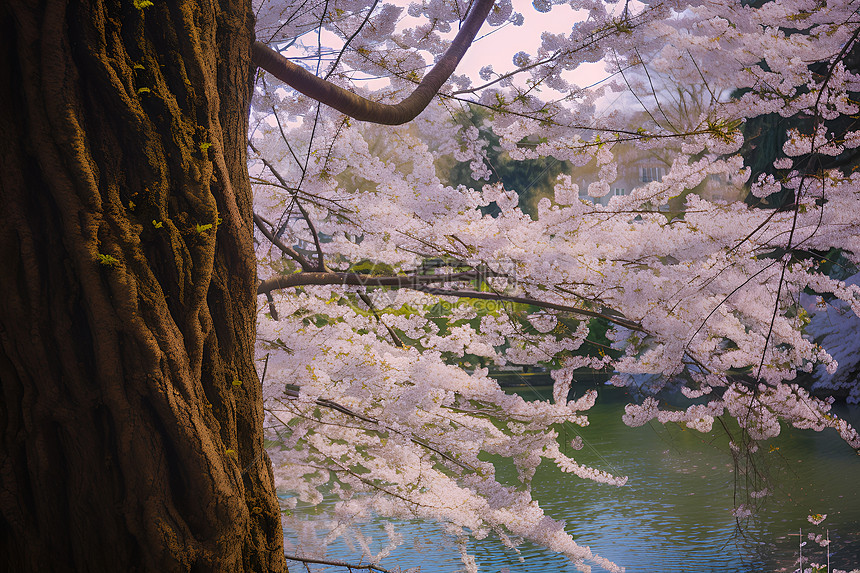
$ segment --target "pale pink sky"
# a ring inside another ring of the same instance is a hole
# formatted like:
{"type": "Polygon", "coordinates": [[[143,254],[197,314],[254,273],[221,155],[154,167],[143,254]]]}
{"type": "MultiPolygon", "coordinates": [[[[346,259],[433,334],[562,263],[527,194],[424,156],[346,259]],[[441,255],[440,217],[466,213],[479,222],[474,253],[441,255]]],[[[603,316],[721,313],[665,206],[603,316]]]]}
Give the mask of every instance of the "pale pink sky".
{"type": "MultiPolygon", "coordinates": [[[[548,13],[541,13],[536,11],[529,0],[513,0],[514,11],[524,15],[524,24],[518,27],[511,25],[493,28],[485,24],[479,34],[479,38],[471,47],[458,67],[457,73],[465,73],[472,77],[475,84],[479,85],[478,71],[485,65],[492,64],[496,73],[505,73],[514,69],[512,56],[522,50],[534,56],[541,42],[541,35],[544,31],[559,34],[569,34],[574,23],[583,20],[586,16],[585,11],[575,11],[567,4],[556,6],[548,13]]],[[[588,86],[606,77],[603,63],[585,65],[572,76],[565,78],[582,87],[588,86]]]]}

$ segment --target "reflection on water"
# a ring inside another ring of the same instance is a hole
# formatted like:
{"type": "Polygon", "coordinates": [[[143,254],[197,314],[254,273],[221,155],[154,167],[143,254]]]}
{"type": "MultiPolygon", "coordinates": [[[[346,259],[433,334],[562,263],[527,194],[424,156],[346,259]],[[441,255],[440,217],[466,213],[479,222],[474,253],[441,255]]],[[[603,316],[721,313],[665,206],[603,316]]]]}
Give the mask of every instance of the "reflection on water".
{"type": "MultiPolygon", "coordinates": [[[[765,443],[756,457],[757,466],[770,476],[772,495],[759,500],[756,514],[739,529],[732,512],[738,502],[749,502],[735,485],[747,478],[737,472],[727,446],[728,438],[718,426],[709,434],[654,423],[640,428],[629,428],[622,423],[623,406],[632,400],[622,389],[602,387],[596,406],[589,411],[590,426],[583,428],[568,425],[560,430],[560,441],[566,444],[580,434],[587,445],[578,452],[569,451],[581,463],[630,477],[626,486],[619,488],[581,480],[542,464],[533,480],[533,494],[549,516],[567,521],[567,530],[596,553],[626,567],[627,573],[682,572],[749,573],[763,571],[795,571],[799,531],[830,534],[831,563],[834,568],[849,570],[860,565],[860,458],[832,431],[821,433],[785,428],[779,437],[765,443]],[[827,520],[817,527],[807,521],[808,514],[827,514],[827,520]]],[[[455,572],[461,567],[458,547],[436,526],[419,522],[399,524],[405,542],[380,564],[388,569],[421,566],[421,572],[455,572]]],[[[491,538],[469,544],[469,552],[476,556],[481,572],[541,573],[577,571],[566,559],[529,543],[520,547],[520,556],[491,538]]],[[[329,547],[328,557],[358,561],[362,550],[339,542],[329,547]]],[[[377,540],[371,548],[379,551],[387,542],[380,524],[368,524],[364,532],[377,540]]],[[[825,549],[810,541],[803,549],[813,562],[826,563],[825,549]]],[[[527,398],[551,396],[550,387],[517,391],[527,398]]],[[[839,410],[856,427],[860,421],[860,408],[839,410]]],[[[500,479],[513,478],[513,472],[499,465],[500,479]]]]}

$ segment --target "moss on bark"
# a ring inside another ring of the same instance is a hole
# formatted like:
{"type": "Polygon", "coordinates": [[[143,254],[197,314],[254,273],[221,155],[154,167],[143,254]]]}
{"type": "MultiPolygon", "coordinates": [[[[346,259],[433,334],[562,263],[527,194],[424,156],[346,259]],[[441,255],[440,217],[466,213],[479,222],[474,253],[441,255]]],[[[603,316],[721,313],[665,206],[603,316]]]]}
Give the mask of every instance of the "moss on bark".
{"type": "Polygon", "coordinates": [[[105,1],[35,3],[10,0],[0,8],[0,74],[0,201],[4,207],[0,235],[0,389],[0,563],[16,571],[285,571],[277,500],[262,440],[262,399],[253,362],[256,275],[252,243],[251,198],[245,156],[253,32],[249,2],[222,3],[105,1]]]}

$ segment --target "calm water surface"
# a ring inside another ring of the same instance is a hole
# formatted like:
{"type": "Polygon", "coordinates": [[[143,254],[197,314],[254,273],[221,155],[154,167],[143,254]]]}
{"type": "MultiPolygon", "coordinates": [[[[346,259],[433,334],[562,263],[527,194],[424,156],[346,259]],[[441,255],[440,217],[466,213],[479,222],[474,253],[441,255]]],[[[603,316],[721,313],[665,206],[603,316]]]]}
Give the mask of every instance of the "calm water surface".
{"type": "MultiPolygon", "coordinates": [[[[582,480],[542,464],[533,481],[533,494],[550,517],[567,521],[566,529],[580,544],[626,568],[627,573],[682,572],[752,573],[796,570],[799,531],[825,534],[829,530],[832,567],[849,570],[860,566],[860,457],[831,431],[821,433],[785,428],[780,436],[765,443],[755,460],[771,480],[773,495],[762,499],[755,515],[739,530],[732,512],[735,505],[737,473],[722,429],[707,434],[656,424],[632,429],[620,422],[624,405],[633,400],[621,388],[601,387],[597,404],[589,411],[590,427],[566,426],[559,440],[566,444],[578,434],[587,442],[574,457],[581,463],[629,477],[627,485],[619,488],[582,480]],[[827,519],[818,528],[807,521],[808,514],[827,514],[827,519]]],[[[398,523],[405,542],[380,564],[389,569],[421,566],[421,572],[457,572],[461,567],[457,546],[435,526],[418,522],[398,523]]],[[[495,538],[489,538],[468,546],[483,572],[546,573],[578,571],[565,558],[529,544],[520,547],[521,556],[503,547],[495,538]]],[[[339,541],[328,548],[328,558],[358,561],[362,551],[339,541]]],[[[387,542],[380,523],[370,523],[362,531],[376,540],[371,549],[378,552],[387,542]]],[[[810,541],[803,552],[819,563],[826,563],[824,549],[810,541]]],[[[527,399],[551,395],[551,387],[517,390],[527,399]]],[[[860,408],[838,410],[857,428],[860,423],[860,408]]],[[[499,476],[513,479],[514,473],[499,465],[499,476]]],[[[289,548],[293,539],[288,531],[285,540],[289,548]]]]}

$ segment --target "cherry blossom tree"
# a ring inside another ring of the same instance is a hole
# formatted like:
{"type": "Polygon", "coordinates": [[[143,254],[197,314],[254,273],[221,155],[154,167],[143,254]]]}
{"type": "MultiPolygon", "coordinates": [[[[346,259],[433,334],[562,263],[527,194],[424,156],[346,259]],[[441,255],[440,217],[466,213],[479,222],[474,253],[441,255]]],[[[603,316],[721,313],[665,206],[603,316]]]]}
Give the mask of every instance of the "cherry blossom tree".
{"type": "MultiPolygon", "coordinates": [[[[857,13],[847,0],[623,4],[572,0],[580,17],[566,34],[543,34],[536,53],[512,49],[510,69],[491,62],[474,79],[452,71],[479,29],[521,25],[530,12],[504,0],[434,0],[402,6],[373,1],[199,3],[134,0],[121,2],[6,2],[0,9],[0,122],[4,153],[0,184],[4,213],[0,244],[8,280],[0,281],[0,422],[0,553],[14,570],[286,570],[280,525],[295,527],[307,554],[370,515],[437,519],[456,538],[493,536],[512,549],[526,539],[567,555],[580,566],[618,567],[576,543],[530,496],[530,480],[543,460],[579,477],[619,487],[626,479],[581,465],[558,446],[557,423],[586,424],[595,392],[568,399],[578,369],[604,369],[621,385],[644,373],[679,385],[702,402],[683,411],[664,410],[654,398],[628,408],[626,418],[633,426],[654,418],[707,432],[719,415],[737,418],[749,442],[777,434],[782,423],[818,430],[833,428],[855,449],[860,443],[855,430],[829,412],[829,396],[812,396],[794,380],[817,365],[838,368],[827,350],[805,336],[801,291],[858,311],[860,287],[833,279],[816,266],[815,254],[836,247],[855,265],[857,173],[820,162],[855,149],[857,13]],[[491,129],[511,160],[553,158],[594,168],[600,177],[583,192],[604,196],[617,173],[616,143],[679,151],[666,175],[602,206],[581,201],[578,186],[562,175],[532,219],[519,209],[517,190],[497,185],[448,187],[437,172],[439,156],[467,163],[477,181],[491,173],[480,127],[491,129]],[[642,53],[674,76],[737,89],[737,99],[714,98],[683,130],[661,124],[631,127],[624,115],[599,113],[600,96],[626,88],[620,72],[643,65],[642,53]],[[707,202],[691,194],[682,217],[668,218],[660,207],[710,176],[743,178],[744,121],[772,113],[809,120],[788,133],[773,175],[749,182],[755,197],[791,189],[793,202],[776,210],[707,202]],[[552,401],[528,402],[502,391],[489,370],[509,363],[547,366],[555,383],[552,401]],[[275,488],[306,504],[337,499],[322,529],[277,505],[275,488]],[[610,66],[608,83],[594,90],[574,83],[578,67],[601,60],[610,66]],[[501,483],[490,460],[501,457],[516,466],[518,483],[501,483]],[[488,110],[487,125],[467,127],[459,121],[468,104],[488,110]]],[[[535,0],[539,13],[558,9],[556,0],[535,0]]],[[[463,548],[467,570],[477,565],[463,548]]]]}
{"type": "MultiPolygon", "coordinates": [[[[829,412],[834,395],[857,395],[852,384],[813,395],[797,381],[820,364],[834,372],[839,364],[804,332],[809,312],[800,302],[802,292],[860,311],[860,289],[826,274],[816,255],[838,246],[852,264],[857,264],[857,173],[821,167],[820,158],[848,153],[860,144],[853,122],[860,81],[849,57],[860,34],[856,5],[843,0],[826,3],[775,0],[759,6],[734,1],[644,4],[569,2],[582,16],[566,35],[545,33],[537,53],[513,52],[508,72],[485,66],[478,79],[454,74],[411,124],[394,128],[360,123],[299,94],[268,74],[257,78],[251,141],[260,283],[257,359],[265,373],[266,422],[277,488],[293,493],[286,506],[337,499],[321,535],[291,513],[283,519],[300,534],[303,551],[347,533],[352,522],[374,516],[438,519],[457,538],[494,536],[510,548],[527,539],[565,554],[586,569],[589,562],[614,571],[616,566],[578,545],[529,495],[529,481],[544,460],[580,477],[619,487],[626,479],[580,465],[558,447],[557,423],[586,424],[595,393],[568,400],[579,369],[604,370],[617,385],[633,384],[640,374],[679,387],[697,402],[685,410],[663,409],[655,397],[627,407],[625,421],[635,427],[656,418],[708,433],[717,418],[734,417],[742,427],[737,449],[777,435],[782,423],[815,430],[833,429],[856,450],[860,437],[850,425],[829,412]],[[616,151],[627,145],[672,155],[666,175],[600,205],[585,201],[569,176],[559,175],[552,198],[541,199],[534,219],[521,211],[517,191],[498,184],[449,187],[437,169],[454,161],[468,163],[476,180],[491,177],[484,130],[490,128],[512,160],[551,158],[592,169],[600,176],[583,191],[596,198],[607,194],[618,172],[616,151]],[[664,206],[710,179],[748,181],[742,150],[745,121],[770,113],[809,119],[807,128],[790,131],[772,175],[747,182],[757,198],[791,189],[795,201],[776,210],[687,196],[683,214],[667,216],[664,206]],[[489,371],[506,364],[546,366],[555,382],[552,402],[527,402],[502,390],[489,371]],[[654,120],[631,127],[629,114],[602,111],[599,97],[631,89],[654,100],[643,106],[654,120]],[[653,82],[656,74],[697,90],[695,104],[681,118],[660,107],[666,90],[653,82]],[[597,89],[574,84],[579,65],[604,60],[609,79],[597,89]],[[489,459],[508,458],[517,469],[518,483],[500,483],[489,459]],[[462,125],[471,105],[487,110],[483,125],[462,125]]],[[[257,34],[332,83],[381,103],[402,100],[468,12],[468,3],[429,1],[402,8],[370,1],[297,10],[262,4],[257,34]]],[[[498,2],[486,18],[488,27],[520,25],[525,17],[508,2],[498,2]]],[[[555,2],[534,2],[537,11],[551,11],[555,2]]],[[[463,549],[467,570],[477,566],[463,549]]]]}

